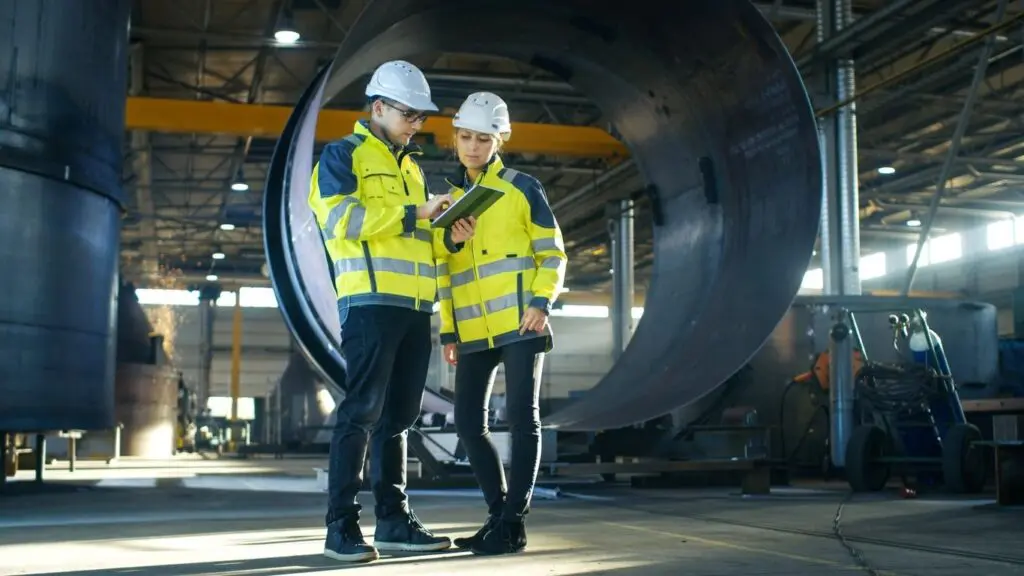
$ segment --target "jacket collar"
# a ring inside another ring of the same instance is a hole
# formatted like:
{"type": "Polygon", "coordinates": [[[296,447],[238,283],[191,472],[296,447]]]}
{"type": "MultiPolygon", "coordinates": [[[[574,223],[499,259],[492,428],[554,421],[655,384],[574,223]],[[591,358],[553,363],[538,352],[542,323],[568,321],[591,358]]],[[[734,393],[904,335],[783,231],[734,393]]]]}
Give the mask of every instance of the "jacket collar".
{"type": "MultiPolygon", "coordinates": [[[[460,163],[458,167],[450,176],[444,179],[450,185],[457,188],[464,189],[467,187],[467,183],[466,168],[460,163]]],[[[486,166],[483,172],[483,179],[491,175],[497,175],[504,167],[503,162],[499,154],[495,153],[486,166]]]]}
{"type": "Polygon", "coordinates": [[[420,146],[414,142],[411,142],[407,145],[403,147],[392,144],[380,138],[370,129],[368,120],[364,119],[356,121],[352,133],[364,136],[368,142],[375,146],[381,146],[390,153],[395,155],[402,156],[409,154],[422,154],[422,150],[420,146]]]}

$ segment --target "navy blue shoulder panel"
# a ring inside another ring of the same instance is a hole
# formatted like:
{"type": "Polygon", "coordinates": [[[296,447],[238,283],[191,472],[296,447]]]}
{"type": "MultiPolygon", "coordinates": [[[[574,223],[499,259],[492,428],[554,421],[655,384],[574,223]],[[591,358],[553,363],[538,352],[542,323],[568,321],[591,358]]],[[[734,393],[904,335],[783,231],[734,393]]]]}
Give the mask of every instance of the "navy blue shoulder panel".
{"type": "Polygon", "coordinates": [[[546,196],[543,186],[536,178],[511,168],[504,168],[499,171],[498,176],[509,183],[524,194],[530,207],[531,220],[535,225],[545,228],[552,229],[556,227],[555,219],[546,196]]]}
{"type": "Polygon", "coordinates": [[[319,162],[318,175],[318,183],[320,198],[327,198],[339,195],[348,195],[354,193],[358,188],[358,181],[353,169],[353,154],[356,148],[366,139],[364,135],[352,134],[338,141],[327,144],[322,151],[319,162]]]}

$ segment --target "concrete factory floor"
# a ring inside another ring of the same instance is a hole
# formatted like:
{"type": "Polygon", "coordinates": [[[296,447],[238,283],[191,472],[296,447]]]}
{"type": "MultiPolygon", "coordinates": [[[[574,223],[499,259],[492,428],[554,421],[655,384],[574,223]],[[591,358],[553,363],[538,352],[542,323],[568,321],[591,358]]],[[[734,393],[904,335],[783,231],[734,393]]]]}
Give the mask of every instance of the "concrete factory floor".
{"type": "MultiPolygon", "coordinates": [[[[386,556],[373,565],[341,566],[321,557],[324,494],[318,492],[311,468],[322,465],[319,460],[186,461],[124,461],[109,469],[104,465],[84,462],[75,474],[48,469],[49,486],[37,489],[24,480],[31,476],[25,472],[0,495],[0,574],[65,575],[240,575],[329,574],[350,570],[377,575],[573,575],[577,574],[804,575],[835,573],[866,573],[833,534],[833,519],[844,496],[843,487],[775,488],[771,496],[743,498],[733,489],[632,489],[611,485],[563,484],[561,497],[536,499],[529,523],[530,551],[514,557],[480,558],[458,551],[420,555],[386,556]]],[[[880,575],[974,576],[1024,574],[1024,509],[996,508],[989,499],[966,500],[934,496],[905,501],[889,493],[855,498],[843,507],[841,527],[848,542],[880,575]]],[[[472,532],[483,519],[480,498],[474,490],[412,491],[411,498],[418,515],[435,530],[454,535],[472,532]]],[[[364,532],[372,535],[373,517],[364,518],[364,532]]]]}

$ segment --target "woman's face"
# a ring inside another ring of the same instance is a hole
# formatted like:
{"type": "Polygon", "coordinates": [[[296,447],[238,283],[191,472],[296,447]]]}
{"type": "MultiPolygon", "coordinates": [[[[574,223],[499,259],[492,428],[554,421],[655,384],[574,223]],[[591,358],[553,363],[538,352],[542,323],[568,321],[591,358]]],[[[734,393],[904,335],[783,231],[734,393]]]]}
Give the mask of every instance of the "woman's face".
{"type": "Polygon", "coordinates": [[[493,135],[481,133],[465,129],[458,129],[456,133],[456,146],[459,160],[466,168],[478,170],[487,165],[491,158],[496,153],[498,146],[498,140],[493,135]]]}

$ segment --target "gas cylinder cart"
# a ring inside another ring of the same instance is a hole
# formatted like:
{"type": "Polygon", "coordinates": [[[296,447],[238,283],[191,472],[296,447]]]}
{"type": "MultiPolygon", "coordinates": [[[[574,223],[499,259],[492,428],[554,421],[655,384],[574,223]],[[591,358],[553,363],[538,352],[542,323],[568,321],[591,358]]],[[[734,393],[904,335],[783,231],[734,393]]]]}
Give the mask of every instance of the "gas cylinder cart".
{"type": "Polygon", "coordinates": [[[877,491],[885,486],[893,471],[899,471],[906,485],[908,476],[914,475],[917,487],[929,487],[943,484],[948,491],[958,493],[976,493],[983,489],[986,479],[986,462],[982,447],[974,443],[982,440],[979,428],[967,422],[940,338],[928,325],[925,311],[918,309],[912,314],[889,315],[889,323],[893,330],[893,345],[906,361],[898,364],[865,363],[855,377],[854,428],[846,447],[846,470],[848,482],[854,491],[877,491]]]}

